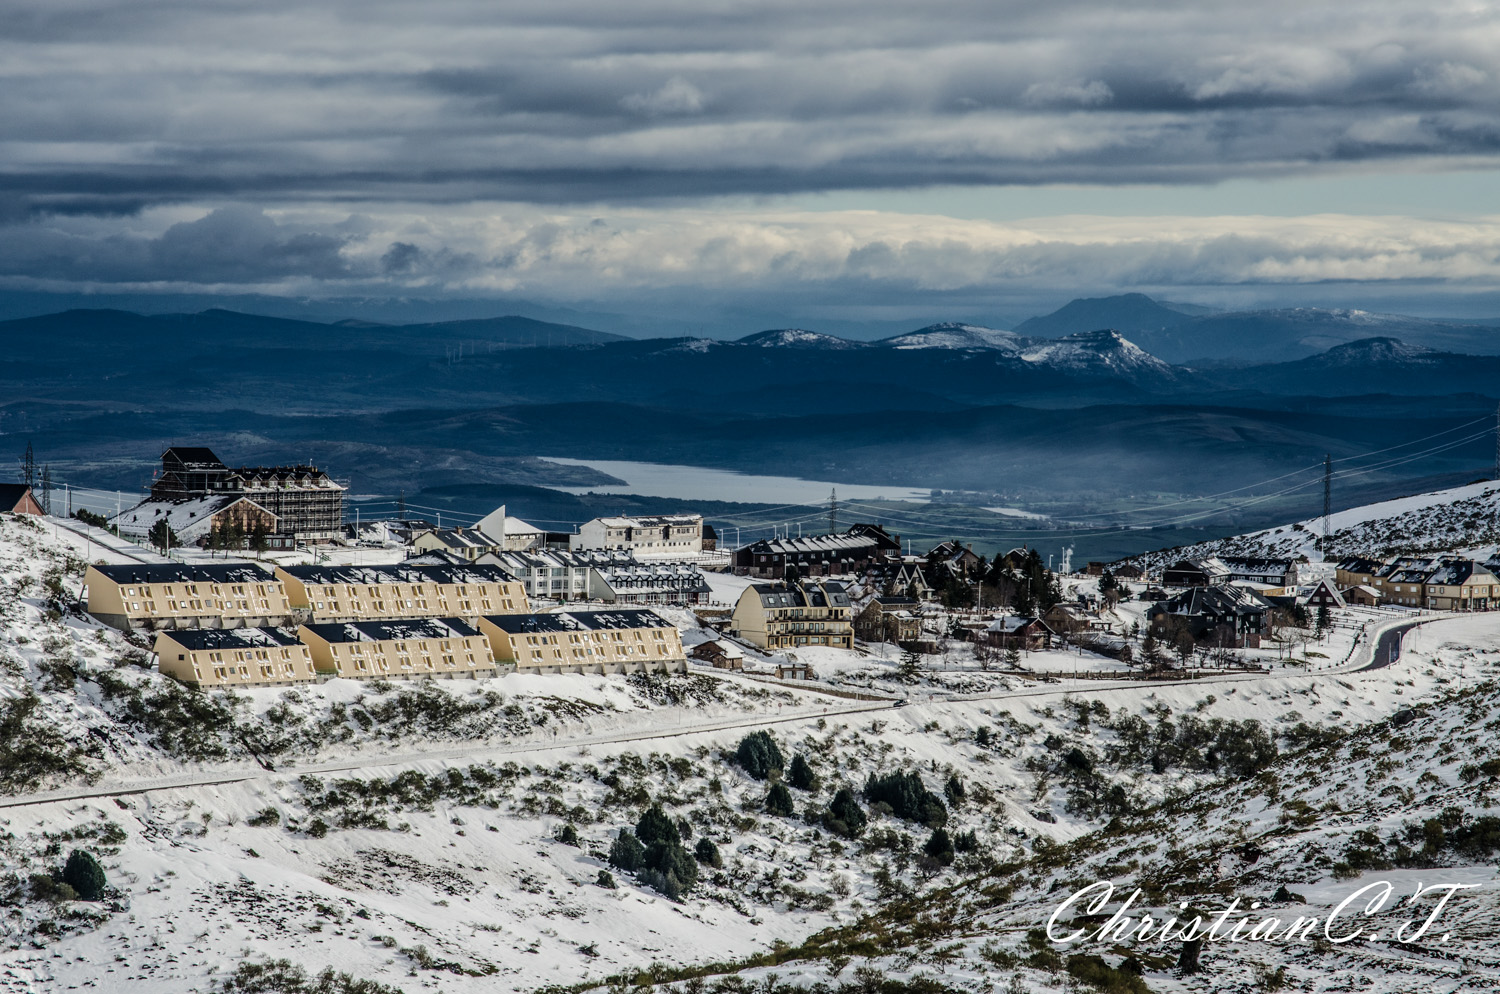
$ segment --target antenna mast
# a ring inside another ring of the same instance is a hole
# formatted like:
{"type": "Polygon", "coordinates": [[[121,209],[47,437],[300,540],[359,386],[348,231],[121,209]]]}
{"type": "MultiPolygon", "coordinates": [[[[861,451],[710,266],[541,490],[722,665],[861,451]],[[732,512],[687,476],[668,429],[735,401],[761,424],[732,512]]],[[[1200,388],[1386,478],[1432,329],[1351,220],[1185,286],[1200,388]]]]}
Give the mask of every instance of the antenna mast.
{"type": "MultiPolygon", "coordinates": [[[[829,528],[830,534],[837,533],[837,521],[838,503],[836,493],[836,487],[831,490],[829,501],[829,528]]],[[[1500,441],[1497,441],[1497,466],[1500,466],[1500,441]]],[[[1497,423],[1500,423],[1500,411],[1497,411],[1497,423]]]]}

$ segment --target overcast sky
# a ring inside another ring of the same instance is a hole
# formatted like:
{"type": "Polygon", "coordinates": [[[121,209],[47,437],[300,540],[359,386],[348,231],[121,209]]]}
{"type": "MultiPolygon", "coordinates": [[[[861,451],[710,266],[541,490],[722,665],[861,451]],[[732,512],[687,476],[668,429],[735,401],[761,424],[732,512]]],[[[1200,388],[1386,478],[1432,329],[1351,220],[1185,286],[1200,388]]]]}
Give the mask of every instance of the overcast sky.
{"type": "Polygon", "coordinates": [[[998,324],[1083,294],[1131,290],[1208,303],[1361,303],[1445,313],[1500,313],[1500,21],[1490,3],[889,3],[679,3],[218,0],[10,0],[0,43],[0,287],[13,292],[274,295],[301,298],[535,301],[544,305],[752,324],[992,317],[998,324]]]}

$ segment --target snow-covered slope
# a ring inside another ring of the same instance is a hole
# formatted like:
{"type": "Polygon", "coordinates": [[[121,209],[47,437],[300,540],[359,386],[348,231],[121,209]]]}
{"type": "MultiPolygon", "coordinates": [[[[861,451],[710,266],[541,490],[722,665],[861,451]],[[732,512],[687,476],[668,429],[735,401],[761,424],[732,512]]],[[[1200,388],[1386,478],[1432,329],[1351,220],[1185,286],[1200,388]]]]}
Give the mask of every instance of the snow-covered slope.
{"type": "Polygon", "coordinates": [[[1154,570],[1186,556],[1229,555],[1280,557],[1306,556],[1310,561],[1334,561],[1350,555],[1381,557],[1398,554],[1436,552],[1463,552],[1483,558],[1495,552],[1500,538],[1500,482],[1484,481],[1460,487],[1403,497],[1335,512],[1331,517],[1331,536],[1326,554],[1317,548],[1325,524],[1321,516],[1274,528],[1133,557],[1130,561],[1154,570]]]}
{"type": "Polygon", "coordinates": [[[1017,336],[1014,332],[980,326],[957,323],[940,323],[906,334],[882,340],[876,344],[897,349],[949,349],[970,351],[991,350],[1009,353],[1017,352],[1028,339],[1017,336]]]}
{"type": "Polygon", "coordinates": [[[1019,358],[1035,366],[1048,366],[1055,369],[1099,375],[1118,375],[1129,378],[1139,377],[1143,374],[1171,378],[1176,374],[1173,367],[1139,348],[1116,331],[1104,330],[1072,334],[1053,340],[1034,341],[1020,350],[1019,358]]]}
{"type": "Polygon", "coordinates": [[[821,333],[799,329],[779,329],[765,331],[749,335],[736,340],[736,344],[767,348],[813,349],[830,350],[847,350],[867,347],[867,343],[852,341],[821,333]]]}

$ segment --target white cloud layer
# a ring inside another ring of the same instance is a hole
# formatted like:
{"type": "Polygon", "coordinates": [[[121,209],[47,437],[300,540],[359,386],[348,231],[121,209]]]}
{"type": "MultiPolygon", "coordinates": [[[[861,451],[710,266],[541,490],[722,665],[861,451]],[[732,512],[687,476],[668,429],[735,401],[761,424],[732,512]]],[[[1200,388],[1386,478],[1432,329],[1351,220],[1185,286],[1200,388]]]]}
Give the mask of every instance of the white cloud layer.
{"type": "Polygon", "coordinates": [[[116,220],[87,217],[51,218],[0,231],[0,279],[10,288],[57,289],[72,286],[191,289],[244,288],[287,294],[373,292],[443,296],[523,293],[560,301],[665,289],[734,289],[751,293],[817,290],[833,297],[873,283],[918,294],[1003,288],[1274,285],[1342,281],[1433,281],[1449,284],[1500,285],[1500,216],[1454,221],[1336,215],[1296,217],[1058,217],[1011,223],[870,211],[788,212],[669,208],[574,214],[519,204],[488,204],[460,210],[419,205],[349,214],[326,206],[269,214],[234,205],[185,219],[182,207],[145,212],[122,233],[116,220]]]}

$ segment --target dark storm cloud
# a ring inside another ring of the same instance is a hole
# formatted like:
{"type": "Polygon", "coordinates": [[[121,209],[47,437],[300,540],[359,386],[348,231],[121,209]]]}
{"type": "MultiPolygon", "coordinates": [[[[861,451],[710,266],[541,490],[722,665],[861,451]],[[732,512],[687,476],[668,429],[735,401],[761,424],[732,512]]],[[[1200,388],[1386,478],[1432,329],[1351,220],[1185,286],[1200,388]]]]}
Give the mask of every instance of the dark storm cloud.
{"type": "Polygon", "coordinates": [[[708,10],[698,3],[484,3],[436,0],[420,5],[343,0],[311,6],[286,0],[205,4],[31,0],[8,6],[0,126],[0,189],[39,210],[97,208],[209,196],[273,199],[612,200],[950,183],[1189,182],[1300,170],[1351,158],[1493,156],[1500,109],[1500,46],[1494,17],[1481,5],[1385,4],[1053,4],[763,3],[708,10]]]}

